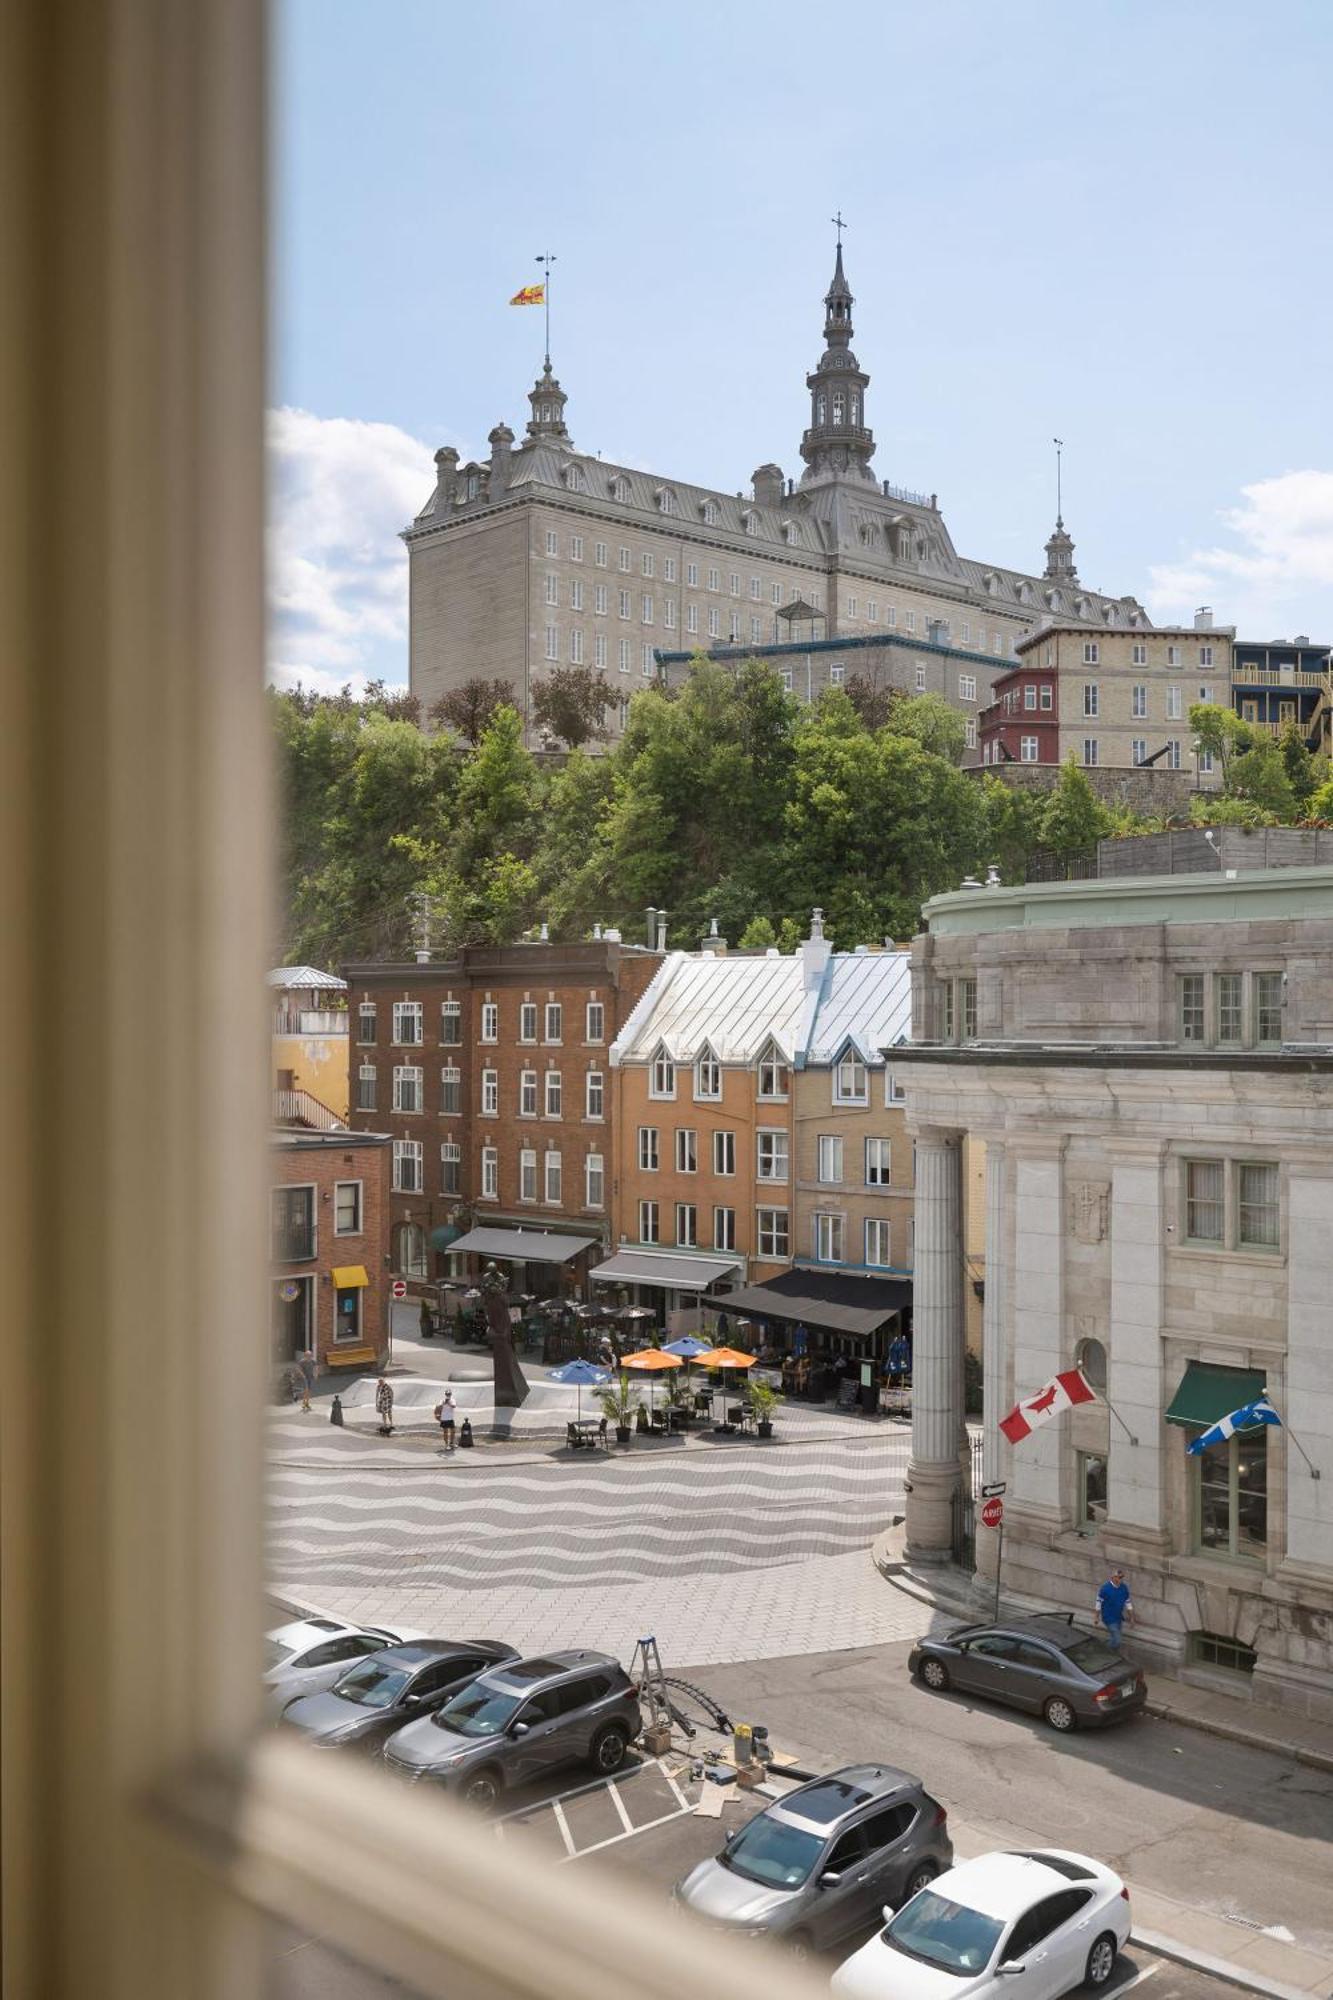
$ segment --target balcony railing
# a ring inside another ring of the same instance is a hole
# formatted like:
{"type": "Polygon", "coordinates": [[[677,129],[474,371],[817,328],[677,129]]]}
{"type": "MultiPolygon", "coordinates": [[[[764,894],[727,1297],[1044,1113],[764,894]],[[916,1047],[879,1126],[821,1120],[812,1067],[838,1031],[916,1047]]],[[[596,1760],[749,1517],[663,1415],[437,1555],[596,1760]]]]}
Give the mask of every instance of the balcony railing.
{"type": "Polygon", "coordinates": [[[1326,686],[1329,676],[1320,672],[1290,668],[1253,668],[1237,664],[1233,669],[1232,680],[1235,686],[1253,685],[1321,688],[1326,686]]]}
{"type": "Polygon", "coordinates": [[[297,1011],[277,1010],[274,1017],[273,1033],[281,1035],[347,1035],[349,1017],[346,1010],[307,1010],[297,1011]]]}

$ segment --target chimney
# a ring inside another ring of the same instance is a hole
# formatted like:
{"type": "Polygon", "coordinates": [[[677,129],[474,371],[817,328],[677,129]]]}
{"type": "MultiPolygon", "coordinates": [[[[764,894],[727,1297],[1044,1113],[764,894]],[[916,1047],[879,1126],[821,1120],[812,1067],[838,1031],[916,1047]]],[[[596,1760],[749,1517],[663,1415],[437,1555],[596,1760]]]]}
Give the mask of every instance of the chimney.
{"type": "Polygon", "coordinates": [[[803,974],[803,987],[806,992],[814,991],[820,986],[831,955],[831,947],[824,936],[822,909],[816,908],[812,913],[810,936],[800,944],[803,974]]]}
{"type": "Polygon", "coordinates": [[[441,447],[434,455],[437,472],[437,485],[429,512],[443,514],[451,508],[456,497],[459,453],[455,447],[441,447]]]}
{"type": "Polygon", "coordinates": [[[489,433],[488,441],[491,447],[489,496],[494,498],[503,493],[509,485],[511,466],[511,454],[514,443],[514,433],[502,422],[489,433]]]}
{"type": "Polygon", "coordinates": [[[657,911],[657,923],[656,950],[660,953],[665,953],[667,949],[667,914],[664,908],[657,911]]]}
{"type": "Polygon", "coordinates": [[[594,924],[593,931],[593,941],[601,941],[603,936],[603,929],[600,920],[594,924]]]}
{"type": "Polygon", "coordinates": [[[656,906],[648,906],[646,913],[646,941],[647,947],[650,951],[656,949],[658,912],[656,906]]]}
{"type": "Polygon", "coordinates": [[[1202,606],[1197,608],[1194,614],[1194,629],[1200,631],[1212,630],[1213,626],[1213,612],[1210,606],[1202,606]]]}
{"type": "Polygon", "coordinates": [[[784,496],[784,478],[781,469],[774,464],[768,463],[756,469],[752,475],[753,498],[757,504],[773,507],[781,506],[784,496]]]}
{"type": "Polygon", "coordinates": [[[418,948],[415,953],[415,959],[418,964],[427,964],[431,962],[431,954],[429,949],[418,948]]]}
{"type": "Polygon", "coordinates": [[[719,934],[718,921],[715,917],[710,920],[709,934],[700,942],[700,953],[718,957],[725,956],[727,951],[727,940],[719,934]]]}

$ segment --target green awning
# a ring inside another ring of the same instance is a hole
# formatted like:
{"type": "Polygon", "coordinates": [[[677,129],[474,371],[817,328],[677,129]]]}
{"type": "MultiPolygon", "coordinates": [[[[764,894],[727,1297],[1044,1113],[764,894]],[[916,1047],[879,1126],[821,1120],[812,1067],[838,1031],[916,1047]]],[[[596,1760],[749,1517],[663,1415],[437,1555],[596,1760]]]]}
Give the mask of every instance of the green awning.
{"type": "Polygon", "coordinates": [[[1225,1416],[1257,1399],[1266,1389],[1266,1374],[1259,1371],[1191,1361],[1165,1415],[1168,1422],[1193,1427],[1208,1428],[1225,1416]]]}

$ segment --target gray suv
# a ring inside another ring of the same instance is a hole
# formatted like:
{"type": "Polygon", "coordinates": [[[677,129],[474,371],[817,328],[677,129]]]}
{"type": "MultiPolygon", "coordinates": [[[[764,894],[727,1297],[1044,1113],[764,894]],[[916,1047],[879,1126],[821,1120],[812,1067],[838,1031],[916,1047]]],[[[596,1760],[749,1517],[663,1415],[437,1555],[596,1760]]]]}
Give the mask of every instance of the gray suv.
{"type": "Polygon", "coordinates": [[[397,1731],[385,1745],[384,1757],[387,1769],[412,1781],[429,1780],[481,1808],[493,1806],[503,1789],[522,1785],[572,1763],[585,1763],[608,1777],[622,1765],[629,1745],[640,1735],[642,1721],[637,1690],[617,1660],[602,1653],[580,1650],[509,1662],[485,1673],[434,1714],[397,1731]]]}
{"type": "Polygon", "coordinates": [[[953,1864],[945,1808],[926,1791],[919,1779],[893,1767],[879,1764],[844,1767],[794,1790],[748,1821],[715,1857],[699,1864],[672,1892],[677,1903],[738,1935],[780,1939],[797,1957],[834,1948],[881,1921],[884,1905],[898,1907],[953,1864]]]}

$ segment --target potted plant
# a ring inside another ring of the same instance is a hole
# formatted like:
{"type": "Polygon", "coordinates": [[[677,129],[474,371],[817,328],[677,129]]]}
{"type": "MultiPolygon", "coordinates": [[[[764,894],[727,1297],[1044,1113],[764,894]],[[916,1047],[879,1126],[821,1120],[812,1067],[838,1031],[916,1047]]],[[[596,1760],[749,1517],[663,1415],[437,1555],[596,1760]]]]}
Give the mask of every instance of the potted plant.
{"type": "Polygon", "coordinates": [[[784,1399],[780,1391],[768,1383],[756,1380],[747,1383],[746,1394],[750,1408],[756,1419],[757,1433],[760,1438],[771,1438],[773,1431],[773,1412],[784,1399]]]}
{"type": "Polygon", "coordinates": [[[609,1385],[598,1392],[598,1401],[603,1413],[614,1426],[617,1444],[628,1445],[631,1435],[631,1429],[637,1413],[641,1412],[643,1406],[632,1388],[627,1375],[622,1373],[614,1385],[609,1385]]]}

